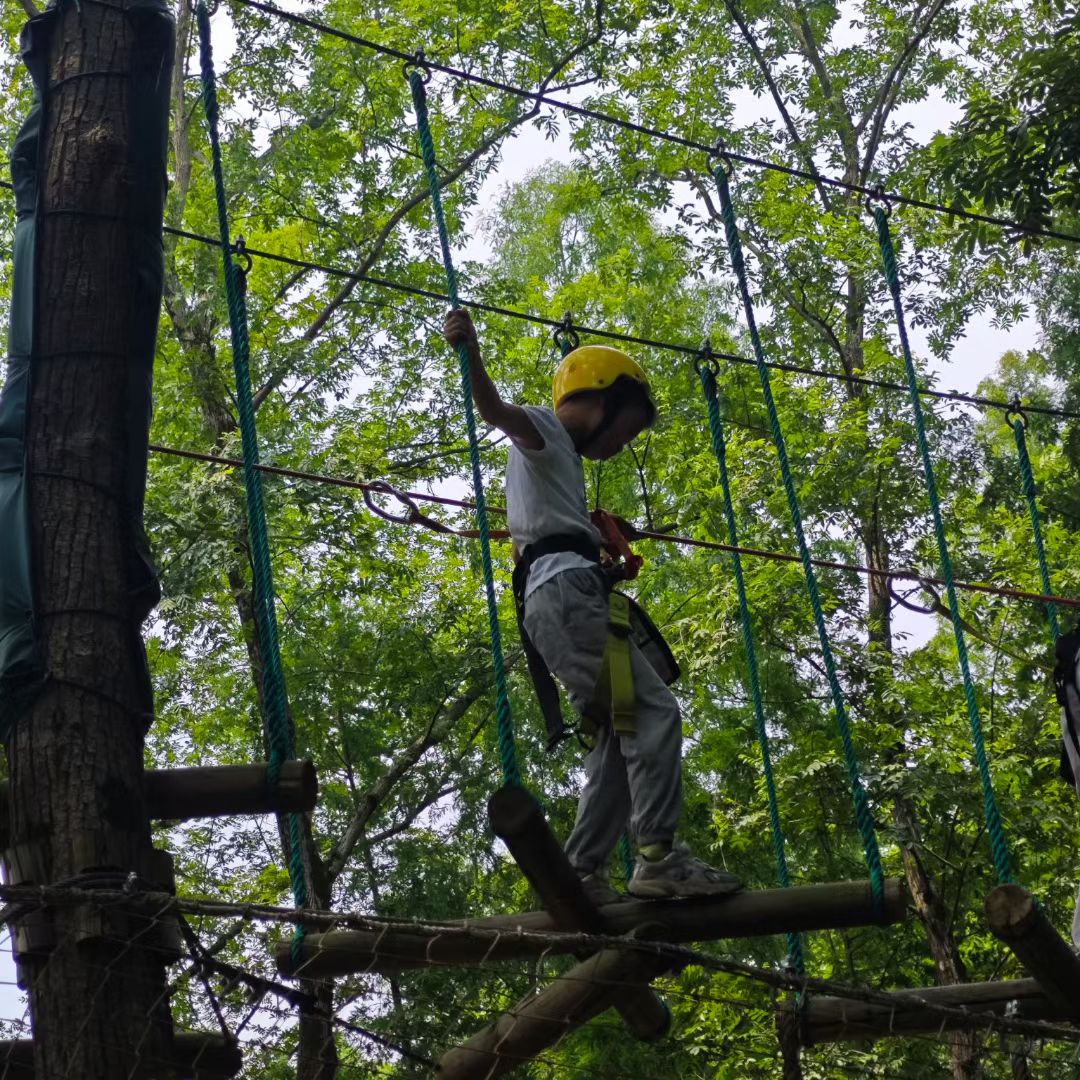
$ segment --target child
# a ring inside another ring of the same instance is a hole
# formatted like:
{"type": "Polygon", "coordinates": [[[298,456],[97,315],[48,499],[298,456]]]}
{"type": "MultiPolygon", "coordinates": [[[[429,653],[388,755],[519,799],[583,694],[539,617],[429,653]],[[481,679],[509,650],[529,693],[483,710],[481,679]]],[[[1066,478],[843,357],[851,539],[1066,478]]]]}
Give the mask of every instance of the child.
{"type": "MultiPolygon", "coordinates": [[[[609,585],[599,567],[601,538],[587,510],[582,459],[609,460],[655,421],[656,412],[645,373],[620,350],[596,346],[577,349],[563,360],[554,379],[554,409],[505,403],[485,370],[470,315],[460,308],[447,315],[444,333],[449,344],[468,348],[473,395],[479,416],[511,438],[505,489],[509,530],[528,574],[523,587],[525,632],[551,672],[559,678],[578,713],[588,715],[597,695],[609,636],[609,585]]],[[[707,865],[674,840],[681,804],[681,719],[676,699],[634,642],[629,643],[629,666],[633,684],[632,735],[611,720],[598,724],[585,764],[587,778],[565,852],[595,903],[609,903],[623,898],[607,882],[607,865],[627,821],[639,853],[628,889],[635,896],[648,898],[714,895],[735,892],[742,886],[736,877],[707,865]]]]}

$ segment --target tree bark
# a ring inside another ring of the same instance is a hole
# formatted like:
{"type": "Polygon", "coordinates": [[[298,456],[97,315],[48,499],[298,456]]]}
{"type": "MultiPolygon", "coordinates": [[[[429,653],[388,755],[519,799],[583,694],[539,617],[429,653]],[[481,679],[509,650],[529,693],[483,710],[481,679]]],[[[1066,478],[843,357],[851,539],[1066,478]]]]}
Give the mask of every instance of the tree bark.
{"type": "MultiPolygon", "coordinates": [[[[172,65],[171,21],[163,11],[121,0],[109,5],[62,2],[33,25],[30,41],[41,47],[48,89],[38,158],[40,186],[34,297],[34,354],[26,435],[29,517],[38,643],[44,667],[43,690],[14,723],[7,744],[11,781],[12,848],[5,854],[10,878],[55,884],[101,868],[153,880],[155,859],[143,793],[143,736],[153,710],[140,627],[148,605],[132,593],[146,583],[134,569],[133,519],[141,520],[141,470],[145,461],[145,433],[131,424],[132,378],[149,345],[136,337],[148,304],[160,305],[160,285],[144,246],[160,226],[165,177],[133,166],[131,71],[152,62],[167,81],[172,65]]],[[[34,1074],[41,1078],[157,1075],[170,1050],[171,1030],[164,964],[152,926],[118,909],[106,924],[92,909],[62,909],[16,930],[21,975],[28,985],[34,1036],[34,1074]]],[[[135,407],[149,412],[149,384],[135,407]]]]}

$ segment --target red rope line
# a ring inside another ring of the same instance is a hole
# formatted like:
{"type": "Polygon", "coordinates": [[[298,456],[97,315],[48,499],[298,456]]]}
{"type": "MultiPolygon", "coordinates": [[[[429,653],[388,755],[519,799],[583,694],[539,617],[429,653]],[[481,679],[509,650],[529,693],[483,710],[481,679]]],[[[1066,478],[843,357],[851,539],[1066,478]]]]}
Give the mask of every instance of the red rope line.
{"type": "MultiPolygon", "coordinates": [[[[423,492],[400,491],[381,481],[369,482],[260,463],[257,468],[266,474],[360,491],[368,495],[391,495],[410,508],[406,520],[383,513],[369,499],[365,500],[373,512],[398,523],[424,526],[437,532],[473,538],[476,530],[457,530],[431,519],[411,505],[412,501],[430,503],[472,510],[471,502],[423,492]]],[[[631,540],[643,539],[742,555],[787,563],[800,563],[799,555],[758,548],[728,545],[720,542],[646,530],[636,530],[631,540]]],[[[976,582],[955,581],[956,587],[966,591],[1043,604],[1051,603],[1080,610],[1080,599],[976,582]]],[[[944,579],[907,570],[885,570],[832,560],[812,559],[814,567],[856,573],[864,576],[934,585],[945,585],[944,579]]],[[[157,453],[233,468],[243,468],[242,460],[217,455],[151,444],[150,450],[157,453]]],[[[508,539],[509,532],[502,530],[490,533],[494,539],[508,539]]],[[[505,508],[488,505],[490,513],[505,515],[505,508]]]]}

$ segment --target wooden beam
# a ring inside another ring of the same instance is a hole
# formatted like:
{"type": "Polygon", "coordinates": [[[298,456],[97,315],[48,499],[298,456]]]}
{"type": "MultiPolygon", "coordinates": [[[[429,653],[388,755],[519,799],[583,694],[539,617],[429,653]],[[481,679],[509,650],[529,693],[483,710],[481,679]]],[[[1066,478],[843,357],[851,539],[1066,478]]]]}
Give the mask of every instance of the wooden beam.
{"type": "Polygon", "coordinates": [[[1030,975],[1036,979],[1049,1001],[1066,1016],[1073,1020],[1080,1019],[1080,959],[1071,946],[1057,931],[1026,889],[1013,883],[996,887],[988,896],[985,905],[988,922],[994,935],[1009,947],[1030,975]]]}
{"type": "MultiPolygon", "coordinates": [[[[1008,1012],[1019,1020],[1066,1021],[1068,1016],[1049,1001],[1035,979],[1014,980],[940,986],[890,993],[890,1005],[857,1001],[844,998],[809,995],[802,1008],[800,1029],[803,1046],[842,1041],[870,1041],[882,1038],[934,1034],[952,1031],[986,1029],[988,1015],[1003,1016],[1008,1012]],[[970,1016],[945,1016],[933,1009],[934,1005],[969,1010],[970,1016]]],[[[780,1005],[781,1012],[791,1012],[794,1004],[787,1000],[780,1005]]]]}
{"type": "MultiPolygon", "coordinates": [[[[242,1056],[238,1043],[219,1034],[187,1033],[175,1033],[172,1039],[172,1054],[168,1066],[189,1080],[227,1080],[241,1072],[242,1056]]],[[[16,1040],[0,1041],[0,1075],[6,1080],[35,1080],[33,1039],[16,1040]]],[[[139,1067],[138,1077],[161,1076],[162,1062],[144,1062],[139,1067]]]]}
{"type": "MultiPolygon", "coordinates": [[[[522,786],[505,785],[493,794],[488,803],[489,818],[497,836],[503,840],[559,929],[598,932],[605,930],[604,919],[586,894],[581,881],[551,829],[537,800],[522,786]]],[[[670,1028],[671,1014],[663,999],[647,985],[629,985],[614,1003],[627,1026],[636,1037],[644,1041],[656,1041],[664,1037],[670,1028]]]]}
{"type": "Polygon", "coordinates": [[[152,819],[183,820],[194,818],[276,813],[298,813],[314,810],[317,798],[317,776],[311,760],[282,761],[279,779],[275,789],[271,791],[267,764],[262,764],[147,770],[144,781],[149,812],[152,819]]]}
{"type": "MultiPolygon", "coordinates": [[[[877,910],[867,881],[830,883],[784,889],[748,890],[725,897],[664,901],[629,901],[599,908],[607,934],[625,935],[650,924],[658,928],[648,938],[680,943],[871,925],[883,926],[901,922],[906,915],[907,893],[902,879],[887,879],[883,906],[877,910]]],[[[568,952],[572,950],[518,937],[518,930],[549,933],[559,929],[546,911],[449,922],[446,929],[472,928],[489,933],[473,937],[399,928],[383,931],[340,931],[306,936],[301,947],[299,963],[294,965],[288,941],[276,948],[277,965],[284,974],[324,979],[364,971],[387,972],[432,965],[479,964],[488,961],[535,957],[546,952],[568,952]],[[500,931],[496,939],[489,932],[500,931]]]]}
{"type": "MultiPolygon", "coordinates": [[[[149,815],[152,819],[171,820],[285,812],[306,812],[315,808],[317,797],[317,776],[311,760],[290,760],[282,763],[277,790],[271,795],[266,764],[195,767],[176,769],[147,770],[143,775],[143,787],[149,815]]],[[[0,787],[0,851],[9,847],[9,814],[8,785],[5,781],[0,787]]]]}
{"type": "Polygon", "coordinates": [[[464,1043],[443,1055],[438,1066],[439,1080],[486,1080],[503,1075],[527,1062],[613,1005],[630,990],[645,987],[649,981],[665,972],[670,964],[662,958],[612,949],[599,952],[578,964],[537,994],[528,996],[464,1043]]]}

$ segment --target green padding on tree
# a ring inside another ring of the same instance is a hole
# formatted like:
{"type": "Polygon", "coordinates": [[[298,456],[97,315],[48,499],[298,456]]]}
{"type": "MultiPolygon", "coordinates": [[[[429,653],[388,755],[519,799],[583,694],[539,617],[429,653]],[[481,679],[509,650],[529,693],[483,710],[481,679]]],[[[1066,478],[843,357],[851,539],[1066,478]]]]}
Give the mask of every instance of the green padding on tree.
{"type": "MultiPolygon", "coordinates": [[[[14,144],[11,165],[17,212],[7,376],[0,398],[0,738],[5,736],[44,683],[45,671],[35,632],[33,565],[31,555],[26,439],[36,362],[34,335],[34,280],[39,222],[39,146],[46,116],[46,63],[51,35],[65,0],[27,22],[21,38],[22,57],[33,80],[35,100],[14,144]]],[[[127,563],[132,622],[135,632],[160,595],[142,523],[152,391],[152,375],[163,278],[163,253],[160,224],[167,187],[167,135],[159,119],[168,106],[169,84],[160,78],[162,50],[172,48],[174,25],[166,0],[140,0],[127,10],[140,61],[130,75],[128,172],[132,180],[124,227],[129,231],[133,282],[127,372],[127,404],[124,437],[129,451],[124,480],[124,502],[129,525],[127,563]]],[[[145,680],[146,721],[152,714],[149,673],[145,680]]]]}

